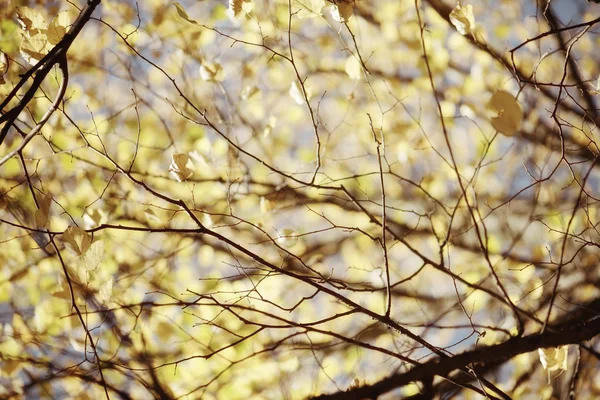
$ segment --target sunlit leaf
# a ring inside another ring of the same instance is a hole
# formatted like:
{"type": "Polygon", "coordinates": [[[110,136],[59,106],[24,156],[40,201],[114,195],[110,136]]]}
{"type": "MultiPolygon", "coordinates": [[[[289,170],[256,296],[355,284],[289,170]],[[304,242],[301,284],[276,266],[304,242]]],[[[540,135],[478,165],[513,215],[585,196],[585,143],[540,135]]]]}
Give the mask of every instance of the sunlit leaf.
{"type": "Polygon", "coordinates": [[[34,10],[27,7],[19,7],[17,10],[17,19],[23,29],[20,50],[21,55],[30,65],[34,65],[48,53],[52,46],[48,40],[47,29],[47,25],[42,14],[34,10]]]}
{"type": "Polygon", "coordinates": [[[277,124],[277,118],[274,116],[270,116],[268,119],[268,120],[267,124],[263,130],[263,137],[268,137],[276,126],[277,124]]]}
{"type": "Polygon", "coordinates": [[[538,349],[540,360],[544,369],[551,371],[562,370],[567,370],[568,345],[566,346],[547,348],[542,348],[538,349]]]}
{"type": "Polygon", "coordinates": [[[459,2],[452,11],[449,17],[451,22],[456,28],[459,33],[463,35],[471,34],[475,26],[475,22],[473,12],[473,6],[471,5],[462,6],[459,2]]]}
{"type": "Polygon", "coordinates": [[[295,0],[293,3],[292,11],[294,15],[301,19],[308,18],[314,18],[322,15],[321,12],[322,9],[325,5],[325,0],[295,0]]]}
{"type": "Polygon", "coordinates": [[[114,281],[112,277],[107,280],[103,282],[99,289],[99,295],[100,301],[104,304],[108,304],[112,298],[113,288],[114,281]]]}
{"type": "Polygon", "coordinates": [[[284,228],[280,233],[277,239],[277,242],[282,246],[286,248],[290,248],[295,246],[298,242],[298,238],[295,234],[295,230],[288,228],[284,228]]]}
{"type": "Polygon", "coordinates": [[[62,11],[54,18],[47,28],[47,32],[48,42],[53,45],[58,44],[67,32],[71,23],[69,13],[66,11],[62,11]]]}
{"type": "Polygon", "coordinates": [[[98,268],[104,256],[104,242],[101,240],[96,240],[89,246],[88,250],[84,253],[81,261],[83,265],[88,271],[92,271],[98,268]]]}
{"type": "Polygon", "coordinates": [[[34,9],[27,7],[17,7],[17,20],[21,26],[24,31],[28,31],[45,30],[47,26],[44,17],[41,13],[34,9]]]}
{"type": "Polygon", "coordinates": [[[350,78],[354,80],[359,80],[363,78],[363,72],[361,64],[355,56],[351,55],[351,56],[347,58],[345,65],[345,71],[350,78]]]}
{"type": "Polygon", "coordinates": [[[353,6],[352,2],[341,1],[331,7],[331,14],[333,19],[339,22],[346,22],[350,19],[353,14],[353,6]]]}
{"type": "Polygon", "coordinates": [[[567,370],[568,353],[569,345],[564,346],[548,348],[542,348],[538,349],[540,361],[544,369],[548,371],[548,377],[549,383],[551,378],[550,373],[555,371],[559,371],[559,374],[567,370]]]}
{"type": "Polygon", "coordinates": [[[14,286],[7,280],[3,281],[5,282],[0,283],[0,302],[5,303],[10,302],[14,286]]]}
{"type": "MultiPolygon", "coordinates": [[[[293,81],[290,87],[289,92],[290,96],[294,99],[297,104],[304,104],[306,101],[304,97],[304,95],[303,90],[301,86],[297,81],[293,81]]],[[[304,87],[306,91],[306,95],[309,100],[312,96],[312,94],[310,88],[309,89],[305,83],[304,87]]]]}
{"type": "Polygon", "coordinates": [[[63,232],[62,238],[66,246],[70,253],[76,256],[81,256],[85,254],[89,249],[91,244],[91,240],[90,236],[87,232],[80,228],[76,226],[70,226],[63,232]]]}
{"type": "Polygon", "coordinates": [[[253,4],[251,0],[229,0],[229,11],[232,17],[237,19],[241,17],[242,15],[250,13],[253,7],[253,4]]]}
{"type": "MultiPolygon", "coordinates": [[[[0,0],[0,48],[0,101],[4,102],[0,163],[0,385],[0,397],[97,399],[109,396],[228,399],[358,397],[385,382],[409,382],[411,371],[430,371],[421,380],[375,393],[381,397],[469,398],[469,387],[440,385],[440,376],[456,376],[473,366],[491,366],[485,377],[513,398],[550,399],[564,382],[548,385],[544,374],[558,375],[568,367],[566,349],[519,354],[532,339],[588,342],[594,332],[576,328],[591,325],[598,298],[596,275],[598,256],[592,247],[600,219],[598,192],[600,137],[589,96],[600,93],[593,7],[576,7],[563,19],[573,51],[558,51],[546,24],[523,24],[536,2],[473,2],[431,1],[283,0],[269,3],[244,0],[56,2],[0,0]],[[69,37],[67,81],[55,56],[39,69],[30,68],[69,37]],[[526,315],[543,318],[552,312],[552,326],[540,333],[526,315]],[[567,56],[577,60],[581,78],[565,68],[567,56]],[[449,349],[445,355],[411,350],[449,349]],[[548,311],[548,299],[555,294],[558,302],[548,311]],[[561,258],[569,263],[556,278],[561,258]]],[[[575,398],[595,398],[595,365],[582,355],[575,398]]]]}
{"type": "Polygon", "coordinates": [[[501,133],[507,136],[513,136],[520,127],[523,117],[523,112],[516,98],[508,92],[501,90],[497,90],[488,102],[486,108],[495,114],[491,119],[491,123],[494,128],[501,133]]]}
{"type": "Polygon", "coordinates": [[[34,65],[42,59],[48,52],[51,48],[47,35],[46,35],[45,31],[30,35],[23,35],[20,48],[21,55],[30,65],[34,65]]]}
{"type": "Polygon", "coordinates": [[[55,289],[51,290],[50,294],[55,297],[66,300],[70,300],[71,298],[70,289],[67,281],[63,279],[62,279],[55,289]]]}
{"type": "Polygon", "coordinates": [[[204,214],[202,219],[202,223],[206,228],[210,228],[213,227],[214,223],[214,222],[210,214],[204,214]]]}
{"type": "Polygon", "coordinates": [[[265,197],[261,197],[260,202],[260,208],[262,213],[265,214],[266,214],[271,211],[273,207],[271,202],[267,199],[265,197]]]}
{"type": "Polygon", "coordinates": [[[9,65],[9,61],[4,52],[0,51],[0,84],[4,84],[5,82],[4,76],[5,76],[8,71],[9,65]]]}

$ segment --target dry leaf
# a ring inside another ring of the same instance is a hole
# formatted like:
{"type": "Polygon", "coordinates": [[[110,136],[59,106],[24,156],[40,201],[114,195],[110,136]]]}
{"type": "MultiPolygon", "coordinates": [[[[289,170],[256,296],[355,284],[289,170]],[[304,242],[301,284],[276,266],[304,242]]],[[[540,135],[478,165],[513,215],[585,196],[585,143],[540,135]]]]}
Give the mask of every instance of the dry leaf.
{"type": "Polygon", "coordinates": [[[184,153],[179,154],[173,154],[172,161],[170,165],[169,170],[177,180],[177,181],[181,182],[187,179],[193,175],[195,168],[188,154],[184,153]]]}

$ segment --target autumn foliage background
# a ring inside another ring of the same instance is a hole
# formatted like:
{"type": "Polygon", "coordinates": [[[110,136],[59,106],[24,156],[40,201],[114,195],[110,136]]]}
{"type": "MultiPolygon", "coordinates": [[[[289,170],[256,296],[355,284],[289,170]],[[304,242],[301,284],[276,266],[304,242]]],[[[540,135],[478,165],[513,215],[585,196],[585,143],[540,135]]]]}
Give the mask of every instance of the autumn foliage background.
{"type": "Polygon", "coordinates": [[[362,398],[559,399],[600,397],[600,320],[598,115],[600,6],[583,1],[499,1],[385,0],[193,1],[4,1],[2,5],[0,51],[0,398],[247,399],[362,398]]]}

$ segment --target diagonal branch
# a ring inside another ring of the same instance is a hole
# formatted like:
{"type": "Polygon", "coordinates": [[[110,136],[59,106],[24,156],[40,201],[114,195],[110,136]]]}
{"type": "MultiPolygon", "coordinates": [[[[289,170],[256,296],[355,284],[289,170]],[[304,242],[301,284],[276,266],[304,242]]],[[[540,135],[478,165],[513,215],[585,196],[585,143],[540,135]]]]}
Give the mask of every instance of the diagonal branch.
{"type": "Polygon", "coordinates": [[[50,50],[48,54],[41,59],[31,70],[27,72],[0,105],[0,124],[5,123],[0,132],[0,145],[2,144],[10,129],[18,117],[33,98],[48,74],[56,64],[60,64],[62,60],[66,59],[67,52],[75,39],[89,20],[96,7],[101,3],[101,0],[88,0],[87,5],[81,11],[78,17],[69,30],[58,44],[50,50]],[[35,76],[31,85],[17,105],[5,113],[2,111],[17,94],[21,87],[26,83],[36,70],[35,76]]]}
{"type": "Polygon", "coordinates": [[[340,392],[318,396],[312,399],[329,400],[345,400],[366,398],[374,399],[383,394],[404,386],[412,382],[425,380],[435,376],[447,377],[454,370],[465,368],[475,364],[495,364],[506,361],[520,354],[531,352],[541,348],[555,347],[570,344],[574,344],[589,340],[600,333],[600,317],[596,318],[590,321],[581,321],[569,324],[567,329],[557,332],[546,332],[542,334],[535,334],[523,337],[515,337],[505,342],[496,345],[488,346],[465,352],[449,358],[437,358],[413,368],[407,372],[394,374],[376,383],[352,389],[345,392],[340,392]]]}

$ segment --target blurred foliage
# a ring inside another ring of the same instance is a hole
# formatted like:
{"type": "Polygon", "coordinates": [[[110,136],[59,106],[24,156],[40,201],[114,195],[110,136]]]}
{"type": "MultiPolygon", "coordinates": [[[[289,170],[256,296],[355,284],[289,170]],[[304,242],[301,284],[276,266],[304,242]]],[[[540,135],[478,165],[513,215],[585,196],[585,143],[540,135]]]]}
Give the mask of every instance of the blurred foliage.
{"type": "MultiPolygon", "coordinates": [[[[0,47],[7,60],[0,90],[3,122],[31,88],[35,94],[11,124],[0,150],[0,398],[79,398],[298,399],[367,386],[428,360],[506,341],[511,337],[555,330],[566,316],[600,297],[598,210],[600,172],[598,161],[599,6],[582,1],[543,2],[482,0],[478,2],[306,0],[102,1],[67,51],[68,85],[60,96],[66,72],[57,62],[39,86],[22,76],[62,41],[88,3],[76,2],[2,2],[0,47]],[[44,118],[59,93],[57,109],[45,122],[44,118]],[[39,124],[41,132],[24,140],[39,124]]],[[[482,375],[513,399],[565,398],[572,386],[580,398],[600,397],[597,339],[578,351],[531,352],[479,366],[482,375]]],[[[483,390],[498,395],[469,374],[470,387],[454,386],[437,376],[432,384],[441,397],[479,398],[483,390]]],[[[426,385],[416,382],[381,397],[387,399],[426,393],[426,385]]],[[[449,380],[458,381],[468,375],[458,372],[449,380]]]]}

